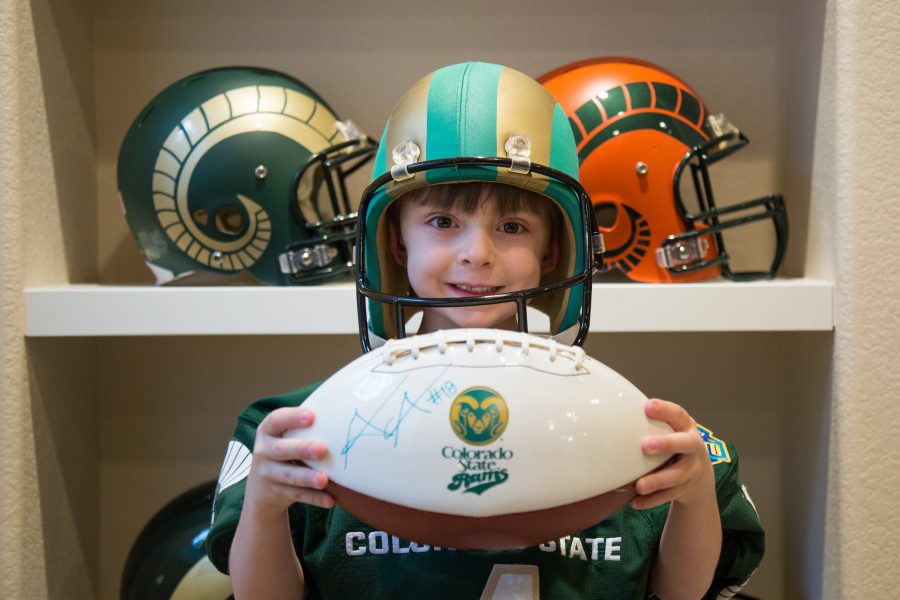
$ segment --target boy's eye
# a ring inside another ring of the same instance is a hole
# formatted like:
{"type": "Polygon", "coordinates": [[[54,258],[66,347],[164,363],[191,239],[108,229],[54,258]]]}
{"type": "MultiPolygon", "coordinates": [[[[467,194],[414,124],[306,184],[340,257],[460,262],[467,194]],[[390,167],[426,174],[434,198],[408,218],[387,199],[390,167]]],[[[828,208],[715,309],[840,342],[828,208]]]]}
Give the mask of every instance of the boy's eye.
{"type": "Polygon", "coordinates": [[[522,232],[524,228],[520,223],[514,222],[506,222],[501,225],[501,231],[505,233],[513,234],[522,232]]]}
{"type": "Polygon", "coordinates": [[[453,221],[449,217],[443,216],[436,216],[431,219],[431,224],[438,228],[449,228],[453,226],[453,221]]]}

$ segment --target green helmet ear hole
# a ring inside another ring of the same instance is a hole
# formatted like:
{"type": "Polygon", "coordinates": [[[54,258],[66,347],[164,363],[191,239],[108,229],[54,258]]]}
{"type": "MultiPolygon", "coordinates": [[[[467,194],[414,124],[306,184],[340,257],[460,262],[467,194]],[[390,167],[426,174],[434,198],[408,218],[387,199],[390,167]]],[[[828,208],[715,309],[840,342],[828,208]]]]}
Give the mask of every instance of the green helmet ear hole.
{"type": "Polygon", "coordinates": [[[217,229],[224,234],[235,236],[241,233],[244,226],[244,220],[243,211],[237,205],[225,205],[216,209],[215,216],[215,224],[217,229]]]}
{"type": "Polygon", "coordinates": [[[194,211],[191,216],[195,223],[196,223],[200,226],[205,227],[208,223],[209,216],[206,209],[201,208],[194,211]]]}

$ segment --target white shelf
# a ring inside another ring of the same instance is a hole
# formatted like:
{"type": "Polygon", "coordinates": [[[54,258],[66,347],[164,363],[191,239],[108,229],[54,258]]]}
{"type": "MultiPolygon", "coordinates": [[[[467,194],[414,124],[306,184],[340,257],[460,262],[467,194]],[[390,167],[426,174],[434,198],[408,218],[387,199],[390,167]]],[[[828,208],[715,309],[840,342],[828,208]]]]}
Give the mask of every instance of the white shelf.
{"type": "MultiPolygon", "coordinates": [[[[357,334],[355,291],[351,283],[304,287],[177,287],[74,285],[26,288],[26,337],[119,336],[357,334]]],[[[616,283],[593,284],[591,331],[608,332],[767,331],[820,331],[833,329],[833,283],[821,280],[780,279],[772,281],[737,283],[723,281],[680,285],[616,283]]],[[[532,311],[530,321],[532,331],[546,331],[547,319],[532,311]]]]}

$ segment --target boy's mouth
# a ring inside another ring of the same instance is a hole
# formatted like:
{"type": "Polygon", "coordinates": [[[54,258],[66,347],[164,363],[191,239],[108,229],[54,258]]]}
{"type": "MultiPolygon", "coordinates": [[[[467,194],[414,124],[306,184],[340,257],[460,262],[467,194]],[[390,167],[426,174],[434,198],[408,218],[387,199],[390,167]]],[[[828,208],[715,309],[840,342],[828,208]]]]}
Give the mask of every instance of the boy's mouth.
{"type": "Polygon", "coordinates": [[[483,286],[454,283],[455,284],[450,284],[452,288],[464,294],[471,295],[488,295],[496,293],[500,288],[500,286],[483,286]]]}

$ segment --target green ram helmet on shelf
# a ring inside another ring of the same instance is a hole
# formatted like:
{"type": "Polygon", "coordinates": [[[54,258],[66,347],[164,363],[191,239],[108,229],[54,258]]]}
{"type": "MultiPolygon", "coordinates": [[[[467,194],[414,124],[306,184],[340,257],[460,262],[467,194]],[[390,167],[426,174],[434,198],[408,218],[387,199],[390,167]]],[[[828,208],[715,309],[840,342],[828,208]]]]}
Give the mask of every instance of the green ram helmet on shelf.
{"type": "Polygon", "coordinates": [[[346,179],[372,158],[377,145],[350,121],[341,121],[329,105],[307,85],[283,73],[263,68],[223,67],[192,74],[165,88],[141,110],[126,134],[119,153],[117,173],[119,192],[127,223],[159,285],[202,272],[229,275],[245,273],[264,285],[310,284],[350,275],[352,268],[352,248],[356,217],[346,179]]]}

